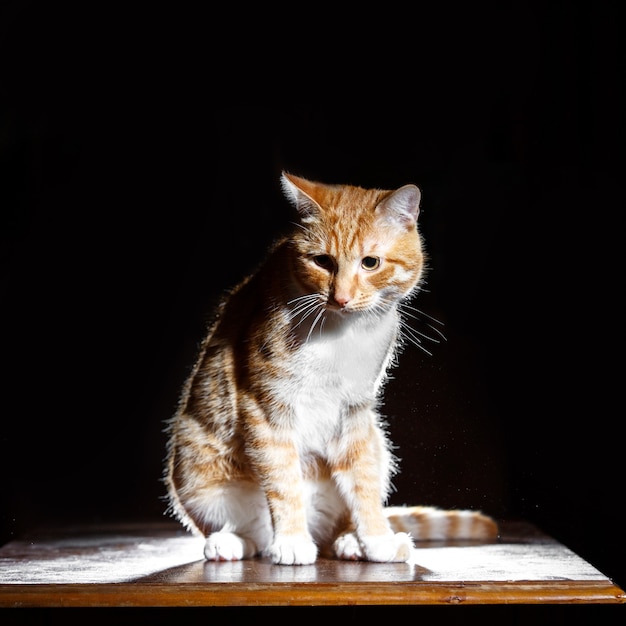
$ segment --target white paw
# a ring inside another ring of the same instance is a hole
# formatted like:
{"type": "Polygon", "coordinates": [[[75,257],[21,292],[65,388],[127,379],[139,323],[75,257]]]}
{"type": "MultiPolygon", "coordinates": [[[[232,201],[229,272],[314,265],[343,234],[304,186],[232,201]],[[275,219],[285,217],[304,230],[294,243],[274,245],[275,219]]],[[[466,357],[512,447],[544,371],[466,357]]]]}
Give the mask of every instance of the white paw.
{"type": "Polygon", "coordinates": [[[317,557],[317,548],[314,542],[307,536],[300,535],[298,536],[277,536],[267,552],[273,563],[287,565],[301,565],[314,563],[317,557]]]}
{"type": "Polygon", "coordinates": [[[335,541],[333,547],[335,555],[340,559],[347,560],[361,560],[364,558],[363,551],[357,537],[354,533],[350,532],[340,535],[335,541]]]}
{"type": "Polygon", "coordinates": [[[205,543],[204,555],[207,560],[214,561],[234,561],[254,557],[256,550],[254,544],[245,538],[233,533],[225,532],[217,532],[208,536],[205,543]]]}
{"type": "Polygon", "coordinates": [[[365,553],[365,560],[377,562],[407,562],[410,558],[413,547],[413,543],[409,535],[405,533],[398,533],[380,536],[376,536],[362,537],[360,542],[365,553]]]}

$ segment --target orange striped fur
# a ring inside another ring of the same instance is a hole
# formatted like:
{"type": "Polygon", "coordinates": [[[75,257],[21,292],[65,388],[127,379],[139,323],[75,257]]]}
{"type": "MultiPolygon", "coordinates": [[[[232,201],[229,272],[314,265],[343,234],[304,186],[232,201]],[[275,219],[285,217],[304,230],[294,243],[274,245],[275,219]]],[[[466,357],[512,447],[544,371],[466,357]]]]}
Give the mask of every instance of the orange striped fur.
{"type": "Polygon", "coordinates": [[[183,390],[177,412],[168,425],[167,486],[171,511],[187,529],[205,536],[205,557],[210,560],[234,560],[262,555],[279,564],[312,564],[320,554],[351,560],[408,561],[414,540],[451,538],[492,539],[498,534],[494,521],[477,512],[442,511],[425,507],[385,508],[396,464],[378,407],[386,376],[404,339],[415,340],[402,317],[403,306],[418,292],[426,260],[418,224],[420,190],[412,184],[393,191],[317,183],[283,172],[282,189],[297,211],[298,221],[292,233],[276,243],[257,272],[248,277],[223,300],[183,390]]]}

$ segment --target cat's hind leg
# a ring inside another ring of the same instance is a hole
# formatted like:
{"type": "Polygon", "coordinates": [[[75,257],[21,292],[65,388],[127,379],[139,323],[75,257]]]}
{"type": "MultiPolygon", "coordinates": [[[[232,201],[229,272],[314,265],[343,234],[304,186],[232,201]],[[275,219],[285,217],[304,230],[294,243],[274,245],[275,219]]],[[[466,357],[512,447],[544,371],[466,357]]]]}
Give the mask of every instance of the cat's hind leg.
{"type": "Polygon", "coordinates": [[[241,535],[230,532],[220,531],[209,534],[206,539],[204,551],[205,558],[210,561],[232,561],[252,558],[258,553],[258,549],[254,541],[241,535]]]}
{"type": "Polygon", "coordinates": [[[333,547],[336,557],[343,560],[364,560],[376,562],[406,562],[411,558],[413,543],[409,535],[405,533],[393,533],[386,535],[359,538],[355,532],[345,532],[336,539],[333,547]]]}
{"type": "Polygon", "coordinates": [[[199,530],[206,538],[204,551],[205,559],[213,561],[230,561],[251,558],[267,550],[272,541],[273,535],[270,514],[264,494],[258,486],[251,483],[233,482],[232,484],[213,487],[204,490],[193,499],[185,502],[187,513],[199,530]]]}

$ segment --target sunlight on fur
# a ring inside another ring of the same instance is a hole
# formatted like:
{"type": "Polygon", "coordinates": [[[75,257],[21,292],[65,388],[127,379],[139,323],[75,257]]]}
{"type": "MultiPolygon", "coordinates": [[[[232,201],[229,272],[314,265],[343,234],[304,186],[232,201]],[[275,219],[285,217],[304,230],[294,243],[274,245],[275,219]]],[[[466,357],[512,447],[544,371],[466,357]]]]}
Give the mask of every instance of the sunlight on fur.
{"type": "Polygon", "coordinates": [[[401,348],[413,345],[428,353],[425,343],[435,344],[444,339],[438,322],[411,305],[423,282],[427,257],[418,227],[420,190],[410,183],[394,190],[368,189],[354,186],[321,184],[284,172],[281,178],[283,192],[297,213],[291,233],[274,243],[262,265],[225,296],[201,346],[194,368],[184,387],[175,416],[169,421],[166,478],[171,513],[189,530],[205,538],[204,557],[209,561],[232,561],[263,556],[278,564],[312,564],[321,556],[345,560],[405,563],[411,559],[414,541],[451,539],[488,540],[497,536],[497,528],[492,519],[473,511],[443,511],[430,507],[385,508],[397,464],[378,408],[389,369],[397,364],[401,348]]]}

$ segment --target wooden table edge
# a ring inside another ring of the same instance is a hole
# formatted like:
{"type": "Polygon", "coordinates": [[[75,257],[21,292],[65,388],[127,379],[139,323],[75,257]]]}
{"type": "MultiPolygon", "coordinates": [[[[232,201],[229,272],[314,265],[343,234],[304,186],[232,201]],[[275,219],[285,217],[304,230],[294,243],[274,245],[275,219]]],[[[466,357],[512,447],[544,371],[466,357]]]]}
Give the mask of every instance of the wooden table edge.
{"type": "Polygon", "coordinates": [[[371,583],[307,583],[236,583],[186,583],[177,585],[158,583],[133,584],[123,583],[97,584],[18,584],[0,585],[0,607],[154,607],[261,606],[336,606],[359,605],[444,605],[501,604],[626,604],[626,593],[607,579],[606,581],[526,581],[450,583],[446,582],[389,584],[371,583]]]}

